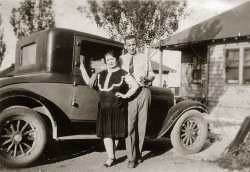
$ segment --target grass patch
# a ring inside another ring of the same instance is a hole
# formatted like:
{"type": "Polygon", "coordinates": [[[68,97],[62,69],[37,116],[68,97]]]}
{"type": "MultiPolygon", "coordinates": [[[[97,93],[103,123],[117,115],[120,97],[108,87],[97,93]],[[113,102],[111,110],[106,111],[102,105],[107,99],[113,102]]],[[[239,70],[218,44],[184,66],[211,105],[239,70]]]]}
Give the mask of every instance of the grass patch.
{"type": "Polygon", "coordinates": [[[245,143],[244,143],[238,147],[228,151],[222,154],[222,156],[216,161],[220,167],[225,168],[231,170],[241,170],[245,168],[249,168],[250,166],[250,145],[245,143]]]}

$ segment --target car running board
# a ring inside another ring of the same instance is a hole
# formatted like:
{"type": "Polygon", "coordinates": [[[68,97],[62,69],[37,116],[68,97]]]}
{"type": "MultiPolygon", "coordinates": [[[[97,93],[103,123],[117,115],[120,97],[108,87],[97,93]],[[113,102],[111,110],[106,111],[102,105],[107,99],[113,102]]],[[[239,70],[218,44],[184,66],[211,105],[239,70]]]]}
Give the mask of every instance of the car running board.
{"type": "Polygon", "coordinates": [[[57,140],[67,140],[82,139],[101,139],[99,138],[95,135],[71,135],[69,136],[57,137],[56,141],[57,140]]]}

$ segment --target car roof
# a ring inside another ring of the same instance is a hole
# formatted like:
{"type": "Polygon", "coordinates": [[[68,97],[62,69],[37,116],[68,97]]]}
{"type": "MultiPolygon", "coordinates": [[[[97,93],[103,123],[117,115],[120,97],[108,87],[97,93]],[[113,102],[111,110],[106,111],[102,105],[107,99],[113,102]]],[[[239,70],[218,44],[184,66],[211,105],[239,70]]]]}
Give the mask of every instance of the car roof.
{"type": "Polygon", "coordinates": [[[30,35],[26,37],[21,38],[20,41],[22,41],[24,39],[31,39],[38,36],[39,35],[47,34],[50,33],[55,34],[61,32],[63,32],[69,34],[81,36],[88,38],[93,39],[104,41],[116,44],[118,45],[116,46],[123,47],[123,43],[121,42],[115,41],[111,39],[106,38],[92,34],[87,33],[83,32],[70,29],[62,28],[48,28],[50,29],[43,30],[36,32],[35,32],[30,35]]]}

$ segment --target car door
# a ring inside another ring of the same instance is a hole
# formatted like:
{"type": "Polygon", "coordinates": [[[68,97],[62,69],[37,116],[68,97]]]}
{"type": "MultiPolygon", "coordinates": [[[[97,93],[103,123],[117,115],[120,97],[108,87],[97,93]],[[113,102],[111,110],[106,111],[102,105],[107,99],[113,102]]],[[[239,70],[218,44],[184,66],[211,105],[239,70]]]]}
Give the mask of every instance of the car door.
{"type": "Polygon", "coordinates": [[[71,111],[72,119],[81,120],[96,120],[97,115],[97,111],[99,99],[96,89],[91,88],[87,86],[87,85],[83,80],[80,70],[80,57],[84,58],[83,62],[86,70],[89,76],[91,76],[93,72],[97,73],[103,70],[105,70],[106,66],[104,62],[104,57],[107,52],[112,50],[117,56],[121,55],[123,47],[123,44],[111,40],[98,38],[94,38],[89,36],[83,37],[85,36],[75,36],[74,57],[74,81],[73,86],[72,109],[71,111]]]}
{"type": "Polygon", "coordinates": [[[98,105],[99,99],[97,91],[94,89],[89,87],[85,82],[82,77],[80,69],[80,61],[81,49],[82,45],[81,44],[83,37],[79,36],[75,36],[74,53],[74,71],[73,69],[74,74],[73,91],[71,105],[71,118],[72,120],[83,121],[92,121],[96,120],[97,116],[98,105]]]}

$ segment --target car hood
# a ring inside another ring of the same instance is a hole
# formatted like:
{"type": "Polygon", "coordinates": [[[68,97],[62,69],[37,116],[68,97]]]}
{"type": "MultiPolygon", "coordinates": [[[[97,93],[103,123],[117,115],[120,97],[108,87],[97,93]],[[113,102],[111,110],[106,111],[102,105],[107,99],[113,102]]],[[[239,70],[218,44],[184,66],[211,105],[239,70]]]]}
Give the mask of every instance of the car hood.
{"type": "Polygon", "coordinates": [[[170,88],[160,87],[156,86],[152,86],[150,87],[149,88],[151,92],[153,98],[154,97],[160,97],[158,98],[162,97],[161,98],[165,97],[165,98],[170,96],[173,97],[173,94],[170,88]]]}

